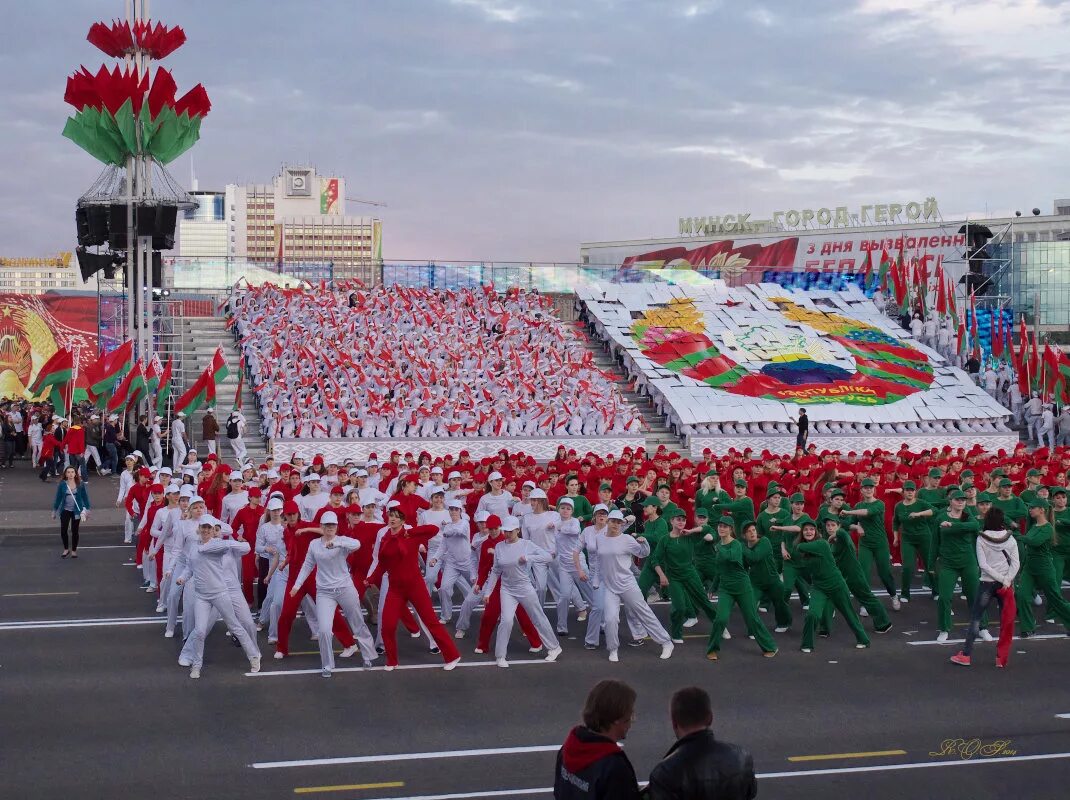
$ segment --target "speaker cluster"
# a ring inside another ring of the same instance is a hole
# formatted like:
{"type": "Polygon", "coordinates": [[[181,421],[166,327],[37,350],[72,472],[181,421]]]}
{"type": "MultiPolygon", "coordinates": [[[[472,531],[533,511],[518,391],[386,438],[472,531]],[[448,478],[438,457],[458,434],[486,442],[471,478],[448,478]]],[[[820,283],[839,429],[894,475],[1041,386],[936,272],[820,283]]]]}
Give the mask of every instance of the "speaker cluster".
{"type": "Polygon", "coordinates": [[[151,287],[162,287],[162,259],[159,251],[173,249],[177,222],[178,204],[138,205],[134,207],[134,224],[132,230],[127,223],[127,205],[123,203],[79,204],[76,209],[77,253],[84,282],[102,270],[106,279],[114,279],[117,269],[122,270],[122,265],[126,260],[126,252],[132,244],[131,238],[150,237],[152,252],[151,287]],[[111,252],[93,253],[85,249],[91,247],[101,247],[106,245],[111,252]]]}

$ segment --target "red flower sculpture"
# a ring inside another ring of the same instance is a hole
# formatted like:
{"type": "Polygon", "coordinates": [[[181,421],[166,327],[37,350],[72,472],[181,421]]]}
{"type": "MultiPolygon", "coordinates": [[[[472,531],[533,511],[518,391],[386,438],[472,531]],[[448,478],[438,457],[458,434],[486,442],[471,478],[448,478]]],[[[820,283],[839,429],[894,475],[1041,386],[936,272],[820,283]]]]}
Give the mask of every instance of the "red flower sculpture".
{"type": "Polygon", "coordinates": [[[138,47],[155,60],[162,59],[174,52],[186,42],[185,32],[179,27],[168,28],[158,21],[154,26],[150,21],[136,21],[131,29],[129,22],[116,20],[109,26],[101,22],[93,24],[88,33],[87,40],[108,55],[117,58],[130,54],[138,47]]]}

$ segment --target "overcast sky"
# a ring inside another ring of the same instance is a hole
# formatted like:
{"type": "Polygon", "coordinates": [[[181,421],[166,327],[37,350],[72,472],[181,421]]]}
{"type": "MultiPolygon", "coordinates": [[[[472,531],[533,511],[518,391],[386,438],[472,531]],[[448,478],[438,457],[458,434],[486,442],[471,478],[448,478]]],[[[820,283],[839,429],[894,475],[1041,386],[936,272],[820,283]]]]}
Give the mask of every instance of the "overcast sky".
{"type": "MultiPolygon", "coordinates": [[[[943,213],[1051,209],[1053,197],[1070,196],[1070,3],[1038,0],[787,0],[763,3],[710,0],[420,0],[324,2],[153,0],[153,17],[185,27],[189,42],[168,61],[181,91],[202,81],[214,103],[193,153],[201,189],[269,179],[282,163],[312,162],[322,173],[345,176],[348,197],[385,201],[383,210],[349,203],[349,213],[378,213],[384,221],[384,255],[389,259],[576,260],[581,241],[675,235],[677,217],[750,211],[757,219],[779,209],[938,198],[943,213]]],[[[62,102],[65,78],[82,63],[95,71],[105,58],[83,38],[91,22],[122,14],[120,0],[5,3],[0,92],[0,141],[5,155],[0,182],[0,255],[41,255],[74,246],[74,203],[99,173],[99,164],[59,134],[71,109],[62,102]]],[[[190,158],[186,154],[168,167],[185,185],[189,182],[190,158]]]]}

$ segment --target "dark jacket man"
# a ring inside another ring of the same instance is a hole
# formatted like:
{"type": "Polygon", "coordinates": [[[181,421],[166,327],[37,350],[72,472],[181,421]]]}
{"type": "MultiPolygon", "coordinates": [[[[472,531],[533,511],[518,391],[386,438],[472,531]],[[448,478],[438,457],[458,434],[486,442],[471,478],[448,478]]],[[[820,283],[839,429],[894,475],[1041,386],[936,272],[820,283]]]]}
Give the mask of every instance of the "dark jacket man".
{"type": "Polygon", "coordinates": [[[569,734],[557,757],[554,787],[554,800],[638,800],[640,796],[634,770],[628,758],[616,742],[583,726],[576,726],[569,734]]]}
{"type": "Polygon", "coordinates": [[[757,787],[751,755],[741,747],[716,740],[712,731],[707,728],[680,737],[652,772],[647,791],[649,800],[749,800],[757,796],[757,787]]]}

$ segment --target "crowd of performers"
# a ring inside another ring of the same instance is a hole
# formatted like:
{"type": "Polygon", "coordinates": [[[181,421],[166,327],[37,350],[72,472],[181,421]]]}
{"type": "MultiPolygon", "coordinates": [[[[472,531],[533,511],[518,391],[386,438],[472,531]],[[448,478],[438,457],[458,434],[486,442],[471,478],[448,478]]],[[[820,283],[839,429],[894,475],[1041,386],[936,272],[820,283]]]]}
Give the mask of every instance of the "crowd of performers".
{"type": "Polygon", "coordinates": [[[1061,590],[1070,554],[1070,515],[1066,488],[1070,451],[1042,449],[987,454],[980,449],[816,454],[784,458],[748,451],[693,462],[666,451],[626,450],[621,457],[581,456],[562,447],[548,465],[505,450],[484,460],[395,453],[359,464],[272,462],[235,469],[215,459],[154,471],[131,454],[121,475],[118,502],[126,508],[126,541],[135,543],[144,589],[157,597],[156,612],[167,616],[164,637],[185,639],[178,662],[200,677],[206,635],[219,618],[258,672],[262,631],[277,660],[287,658],[298,611],[318,643],[324,677],[335,669],[334,640],[369,667],[384,655],[386,671],[398,666],[397,627],[420,639],[452,670],[461,658],[456,639],[475,638],[475,654],[492,652],[499,666],[508,667],[513,625],[519,624],[531,652],[556,661],[572,633],[616,663],[621,653],[620,615],[623,609],[627,645],[639,647],[652,640],[666,660],[702,615],[710,624],[706,658],[716,661],[729,635],[732,610],[738,606],[737,651],[753,646],[771,658],[793,629],[802,652],[811,653],[840,617],[860,648],[870,647],[870,632],[887,633],[895,612],[924,593],[941,641],[949,639],[956,598],[975,610],[964,649],[951,660],[968,665],[974,639],[992,640],[985,611],[992,600],[1000,602],[998,665],[1005,666],[1015,621],[1021,637],[1034,635],[1038,617],[1070,631],[1070,608],[1061,590]],[[667,630],[650,607],[660,596],[671,604],[667,630]],[[472,612],[484,608],[475,629],[472,612]]]}

